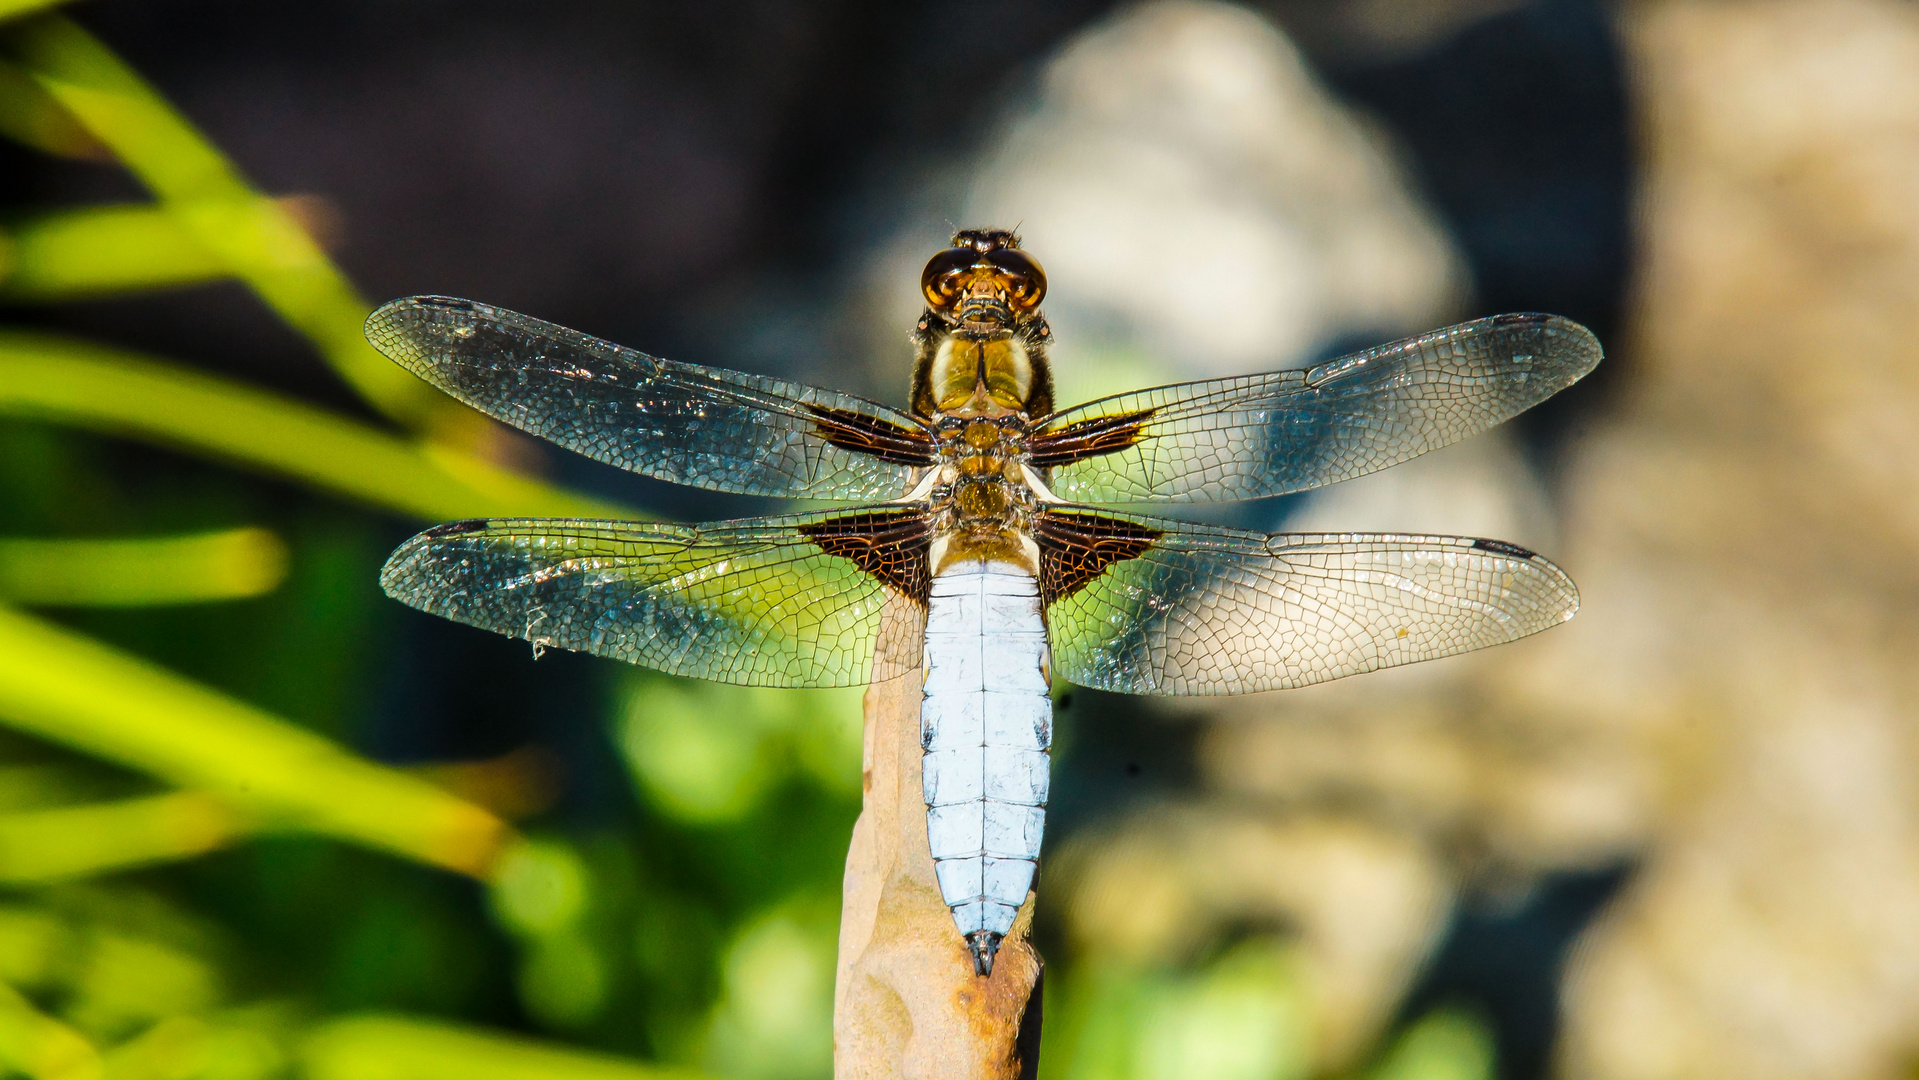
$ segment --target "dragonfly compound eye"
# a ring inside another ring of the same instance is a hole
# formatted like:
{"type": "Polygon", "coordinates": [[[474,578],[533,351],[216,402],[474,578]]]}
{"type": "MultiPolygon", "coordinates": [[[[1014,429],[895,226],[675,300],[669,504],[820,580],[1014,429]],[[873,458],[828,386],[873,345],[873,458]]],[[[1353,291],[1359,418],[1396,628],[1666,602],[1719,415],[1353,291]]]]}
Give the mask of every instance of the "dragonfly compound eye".
{"type": "Polygon", "coordinates": [[[922,274],[922,290],[929,305],[936,310],[951,309],[959,300],[971,275],[970,271],[979,260],[979,255],[969,247],[954,247],[939,252],[930,259],[922,274]]]}
{"type": "Polygon", "coordinates": [[[1020,311],[1029,311],[1037,307],[1043,298],[1047,288],[1045,275],[1037,260],[1025,251],[1013,248],[998,248],[984,254],[981,258],[995,268],[1006,285],[1009,303],[1020,311]]]}

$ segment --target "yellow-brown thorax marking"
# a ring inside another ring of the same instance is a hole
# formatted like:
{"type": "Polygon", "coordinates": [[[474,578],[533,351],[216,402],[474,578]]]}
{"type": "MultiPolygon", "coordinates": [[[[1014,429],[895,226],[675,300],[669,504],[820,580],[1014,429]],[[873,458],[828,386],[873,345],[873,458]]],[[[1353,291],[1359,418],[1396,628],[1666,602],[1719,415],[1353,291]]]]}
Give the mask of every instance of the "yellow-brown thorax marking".
{"type": "Polygon", "coordinates": [[[1025,344],[1008,334],[984,339],[956,336],[947,337],[936,350],[929,375],[932,395],[940,412],[962,411],[982,388],[991,403],[1009,410],[1017,410],[1025,404],[1033,387],[1034,367],[1025,344]]]}

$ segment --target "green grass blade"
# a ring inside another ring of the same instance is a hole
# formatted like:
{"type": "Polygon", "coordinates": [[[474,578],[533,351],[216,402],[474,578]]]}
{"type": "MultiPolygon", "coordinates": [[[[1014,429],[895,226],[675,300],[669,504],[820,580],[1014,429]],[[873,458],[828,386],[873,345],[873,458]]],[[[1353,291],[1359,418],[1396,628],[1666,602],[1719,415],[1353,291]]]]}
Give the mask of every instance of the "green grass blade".
{"type": "Polygon", "coordinates": [[[322,1024],[307,1040],[301,1051],[307,1080],[706,1080],[704,1073],[590,1053],[522,1038],[441,1023],[390,1016],[359,1016],[322,1024]]]}
{"type": "Polygon", "coordinates": [[[254,597],[274,590],[284,578],[287,566],[287,547],[273,532],[256,528],[239,528],[179,536],[117,539],[0,539],[0,600],[26,605],[128,607],[199,602],[254,597]]]}
{"type": "Polygon", "coordinates": [[[261,390],[117,350],[50,335],[0,332],[0,414],[54,422],[114,435],[134,437],[210,455],[300,481],[372,505],[431,520],[515,515],[643,518],[633,510],[547,486],[444,448],[413,442],[261,390]]]}
{"type": "Polygon", "coordinates": [[[188,234],[172,213],[154,205],[114,205],[53,212],[18,221],[9,228],[13,267],[0,283],[0,300],[17,303],[48,303],[113,293],[202,282],[228,276],[227,265],[188,234]]]}
{"type": "Polygon", "coordinates": [[[484,875],[513,834],[495,815],[410,775],[362,760],[319,735],[155,665],[33,616],[0,607],[0,723],[184,787],[202,790],[280,823],[356,842],[469,874],[484,875]]]}
{"type": "Polygon", "coordinates": [[[139,1034],[121,1042],[104,1052],[106,1080],[287,1080],[288,1075],[278,1042],[280,1019],[269,1006],[262,1010],[238,1012],[209,1019],[176,1013],[156,1022],[139,1034]]]}
{"type": "Polygon", "coordinates": [[[0,20],[9,19],[44,11],[62,4],[67,0],[0,0],[0,20]]]}
{"type": "Polygon", "coordinates": [[[5,36],[26,71],[150,189],[189,234],[249,285],[279,316],[310,339],[331,364],[372,405],[396,419],[419,424],[441,403],[426,387],[387,361],[363,340],[362,326],[371,309],[305,230],[283,208],[256,192],[223,155],[131,67],[78,25],[59,15],[42,15],[5,28],[5,36]]]}
{"type": "Polygon", "coordinates": [[[14,65],[0,62],[0,135],[46,153],[58,156],[98,160],[111,158],[111,153],[102,145],[63,107],[35,81],[14,65]]]}
{"type": "Polygon", "coordinates": [[[178,792],[156,796],[99,804],[0,815],[0,884],[25,885],[107,873],[129,868],[195,857],[230,844],[246,831],[243,820],[226,802],[198,792],[178,792]]]}

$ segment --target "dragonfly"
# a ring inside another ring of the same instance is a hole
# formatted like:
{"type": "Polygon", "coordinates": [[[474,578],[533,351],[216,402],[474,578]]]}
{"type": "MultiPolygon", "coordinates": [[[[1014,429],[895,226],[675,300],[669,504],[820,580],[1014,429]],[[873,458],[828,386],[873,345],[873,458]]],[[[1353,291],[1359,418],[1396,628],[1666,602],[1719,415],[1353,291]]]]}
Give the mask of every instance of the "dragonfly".
{"type": "Polygon", "coordinates": [[[383,568],[380,584],[395,600],[475,627],[701,679],[778,688],[848,686],[919,674],[923,790],[932,873],[956,924],[955,946],[984,977],[1035,882],[1049,788],[1053,680],[1132,695],[1228,695],[1290,688],[1517,640],[1572,618],[1579,596],[1567,574],[1531,550],[1489,538],[1351,533],[1262,533],[1145,515],[1125,507],[1254,499],[1306,491],[1389,467],[1499,424],[1572,384],[1601,361],[1601,345],[1584,326],[1550,314],[1512,314],[1479,319],[1306,367],[1144,389],[1061,409],[1053,401],[1043,267],[1009,230],[963,229],[925,265],[907,408],[778,379],[661,359],[537,319],[468,300],[424,295],[386,303],[368,318],[367,337],[386,356],[472,408],[563,447],[649,477],[719,492],[826,500],[838,508],[704,524],[558,519],[471,519],[432,527],[400,545],[383,568]]]}

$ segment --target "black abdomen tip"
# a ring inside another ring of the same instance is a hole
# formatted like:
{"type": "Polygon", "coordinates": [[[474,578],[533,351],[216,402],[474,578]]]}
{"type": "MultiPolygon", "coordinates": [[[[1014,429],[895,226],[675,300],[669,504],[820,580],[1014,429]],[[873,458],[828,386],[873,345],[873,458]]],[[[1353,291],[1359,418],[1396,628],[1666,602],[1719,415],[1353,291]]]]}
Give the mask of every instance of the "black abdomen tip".
{"type": "Polygon", "coordinates": [[[1000,933],[980,930],[971,932],[966,935],[966,941],[974,963],[976,974],[983,977],[991,974],[994,959],[1003,937],[1000,933]]]}

